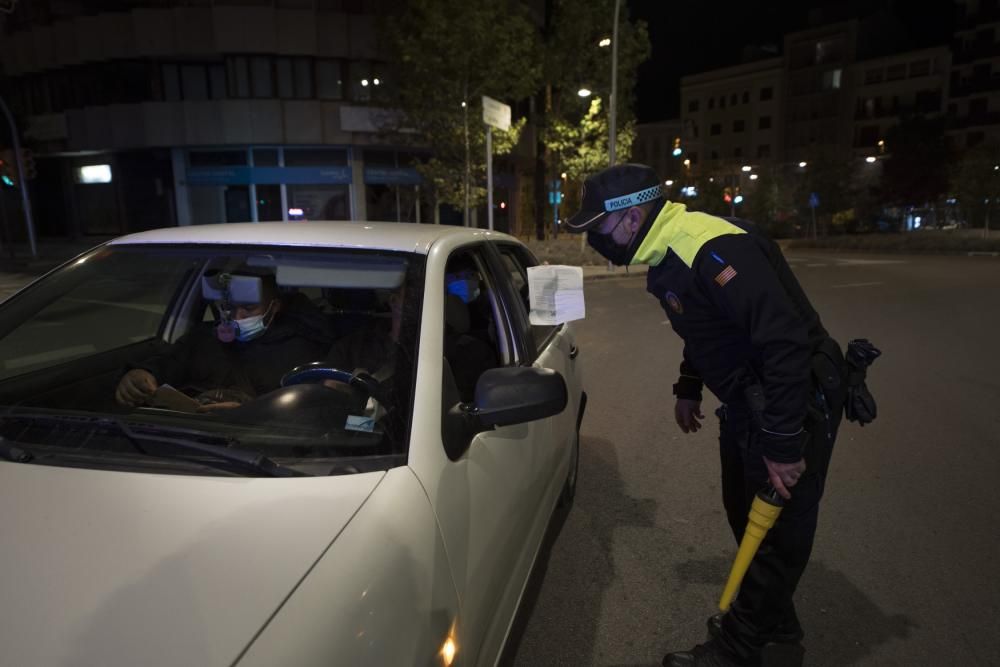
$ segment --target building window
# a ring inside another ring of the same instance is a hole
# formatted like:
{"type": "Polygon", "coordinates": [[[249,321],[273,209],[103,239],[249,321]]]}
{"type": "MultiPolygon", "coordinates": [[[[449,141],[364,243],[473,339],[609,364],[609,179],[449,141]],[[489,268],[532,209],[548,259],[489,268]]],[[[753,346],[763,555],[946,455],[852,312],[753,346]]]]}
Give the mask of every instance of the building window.
{"type": "Polygon", "coordinates": [[[317,96],[321,99],[325,99],[338,100],[343,98],[342,64],[339,60],[316,60],[316,70],[317,96]]]}
{"type": "Polygon", "coordinates": [[[270,59],[268,57],[259,56],[251,58],[250,62],[253,98],[270,98],[274,97],[273,73],[270,59]]]}
{"type": "Polygon", "coordinates": [[[773,99],[773,87],[765,87],[760,89],[760,95],[759,97],[760,101],[765,101],[773,99]]]}
{"type": "Polygon", "coordinates": [[[758,129],[763,130],[770,129],[772,125],[770,116],[761,116],[758,121],[758,129]]]}
{"type": "Polygon", "coordinates": [[[206,67],[199,65],[185,65],[181,67],[181,83],[183,99],[193,101],[202,101],[208,99],[208,84],[206,67]]]}
{"type": "Polygon", "coordinates": [[[167,64],[162,66],[163,99],[167,102],[176,102],[181,100],[181,93],[179,67],[173,64],[167,64]]]}
{"type": "Polygon", "coordinates": [[[909,76],[914,77],[927,76],[930,72],[930,60],[922,60],[910,63],[909,70],[909,76]]]}
{"type": "Polygon", "coordinates": [[[835,69],[823,73],[822,84],[822,90],[828,90],[838,89],[841,87],[842,69],[835,69]]]}
{"type": "Polygon", "coordinates": [[[699,102],[696,98],[695,100],[689,101],[688,107],[688,112],[697,112],[699,109],[699,102]]]}
{"type": "Polygon", "coordinates": [[[769,158],[771,153],[770,145],[758,145],[757,156],[759,158],[769,158]]]}
{"type": "Polygon", "coordinates": [[[295,96],[302,99],[310,99],[314,97],[313,90],[313,82],[312,61],[308,58],[294,58],[293,64],[295,87],[295,96]]]}
{"type": "Polygon", "coordinates": [[[723,110],[726,106],[726,100],[725,95],[723,95],[719,97],[719,108],[723,110]]]}
{"type": "Polygon", "coordinates": [[[277,96],[282,99],[289,99],[295,97],[294,90],[294,80],[292,72],[292,63],[291,59],[282,57],[275,60],[275,75],[277,86],[277,96]]]}
{"type": "Polygon", "coordinates": [[[250,96],[250,81],[247,58],[243,57],[233,57],[227,59],[227,79],[228,83],[229,97],[234,98],[246,98],[250,96]]]}
{"type": "Polygon", "coordinates": [[[721,123],[713,123],[710,127],[710,136],[716,136],[721,134],[721,123]]]}
{"type": "Polygon", "coordinates": [[[292,167],[315,167],[347,164],[347,151],[340,149],[294,149],[286,148],[284,154],[285,166],[292,167]]]}
{"type": "Polygon", "coordinates": [[[875,69],[866,70],[864,80],[865,85],[877,84],[883,82],[883,71],[880,67],[875,69]]]}
{"type": "Polygon", "coordinates": [[[745,104],[749,103],[750,99],[749,91],[744,91],[742,97],[742,102],[745,104]]]}
{"type": "Polygon", "coordinates": [[[888,66],[886,73],[886,81],[893,81],[903,79],[906,77],[907,65],[904,63],[888,66]]]}
{"type": "Polygon", "coordinates": [[[730,104],[731,106],[735,106],[738,102],[738,96],[736,93],[732,93],[730,97],[730,104]]]}
{"type": "Polygon", "coordinates": [[[734,157],[738,158],[742,156],[742,147],[738,147],[734,149],[733,154],[734,157]]]}
{"type": "Polygon", "coordinates": [[[745,131],[745,121],[741,119],[739,120],[734,120],[733,125],[733,132],[738,133],[745,131]]]}
{"type": "Polygon", "coordinates": [[[718,160],[719,156],[718,151],[714,150],[713,149],[710,153],[710,159],[713,160],[718,160]]]}
{"type": "Polygon", "coordinates": [[[188,156],[190,167],[246,166],[247,164],[247,152],[244,150],[219,150],[215,151],[207,150],[191,150],[188,156]]]}
{"type": "Polygon", "coordinates": [[[224,99],[226,96],[226,73],[224,65],[220,64],[213,64],[208,67],[209,81],[209,94],[212,99],[224,99]]]}
{"type": "Polygon", "coordinates": [[[707,106],[709,110],[714,109],[715,103],[715,98],[713,97],[709,97],[707,102],[707,106]]]}

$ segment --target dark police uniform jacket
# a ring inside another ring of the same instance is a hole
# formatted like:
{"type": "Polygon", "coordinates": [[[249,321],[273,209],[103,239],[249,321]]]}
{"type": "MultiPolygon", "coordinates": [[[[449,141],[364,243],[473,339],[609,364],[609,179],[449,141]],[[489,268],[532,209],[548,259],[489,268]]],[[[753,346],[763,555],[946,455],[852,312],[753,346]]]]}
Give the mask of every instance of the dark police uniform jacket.
{"type": "Polygon", "coordinates": [[[745,391],[752,384],[763,389],[763,409],[758,418],[760,452],[773,461],[794,462],[802,458],[803,426],[812,389],[812,356],[829,337],[777,245],[758,231],[752,223],[687,211],[685,205],[666,202],[658,212],[632,263],[648,263],[647,290],[659,300],[671,324],[685,342],[680,381],[673,388],[679,398],[701,399],[702,382],[724,403],[746,404],[745,391]]]}

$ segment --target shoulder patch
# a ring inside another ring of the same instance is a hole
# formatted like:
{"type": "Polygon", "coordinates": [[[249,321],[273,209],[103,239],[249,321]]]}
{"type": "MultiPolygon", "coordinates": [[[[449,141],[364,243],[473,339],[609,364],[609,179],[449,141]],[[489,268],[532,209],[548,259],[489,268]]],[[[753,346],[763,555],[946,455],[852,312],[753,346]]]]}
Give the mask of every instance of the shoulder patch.
{"type": "Polygon", "coordinates": [[[723,287],[737,275],[736,271],[731,265],[727,265],[713,280],[721,287],[723,287]]]}

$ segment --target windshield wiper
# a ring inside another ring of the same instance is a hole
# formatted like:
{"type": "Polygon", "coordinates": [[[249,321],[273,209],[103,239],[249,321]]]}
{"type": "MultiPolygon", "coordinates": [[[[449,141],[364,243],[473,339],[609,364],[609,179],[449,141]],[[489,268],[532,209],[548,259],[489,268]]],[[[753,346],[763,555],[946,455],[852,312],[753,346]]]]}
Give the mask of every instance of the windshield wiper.
{"type": "MultiPolygon", "coordinates": [[[[230,446],[238,441],[211,433],[187,429],[173,429],[159,425],[144,423],[138,431],[118,417],[101,415],[93,416],[28,413],[5,414],[5,418],[26,419],[36,421],[85,422],[100,426],[114,426],[141,454],[169,458],[169,454],[151,453],[143,443],[159,443],[222,460],[228,463],[236,464],[261,474],[273,477],[285,477],[308,476],[307,474],[281,465],[257,451],[234,448],[230,446]],[[225,444],[215,445],[203,443],[193,439],[198,437],[224,440],[225,444]],[[160,435],[144,432],[147,430],[170,433],[170,435],[160,435]]],[[[207,464],[211,463],[199,458],[198,462],[207,464]]],[[[15,447],[18,451],[25,452],[15,447]]]]}

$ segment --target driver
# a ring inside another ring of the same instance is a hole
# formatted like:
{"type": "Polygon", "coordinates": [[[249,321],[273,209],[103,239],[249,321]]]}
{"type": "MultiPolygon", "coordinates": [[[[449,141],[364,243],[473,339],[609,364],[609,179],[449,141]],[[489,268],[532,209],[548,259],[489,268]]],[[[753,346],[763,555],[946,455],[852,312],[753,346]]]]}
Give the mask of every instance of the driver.
{"type": "MultiPolygon", "coordinates": [[[[294,367],[324,358],[330,347],[330,338],[311,320],[309,312],[294,301],[283,300],[273,274],[255,275],[261,279],[260,303],[234,303],[232,315],[238,328],[234,341],[227,342],[213,322],[202,322],[164,351],[134,366],[120,379],[115,395],[117,403],[131,407],[144,405],[161,384],[169,384],[188,393],[198,394],[205,410],[232,407],[279,388],[282,376],[294,367]]],[[[235,275],[253,275],[238,270],[235,275]]]]}

